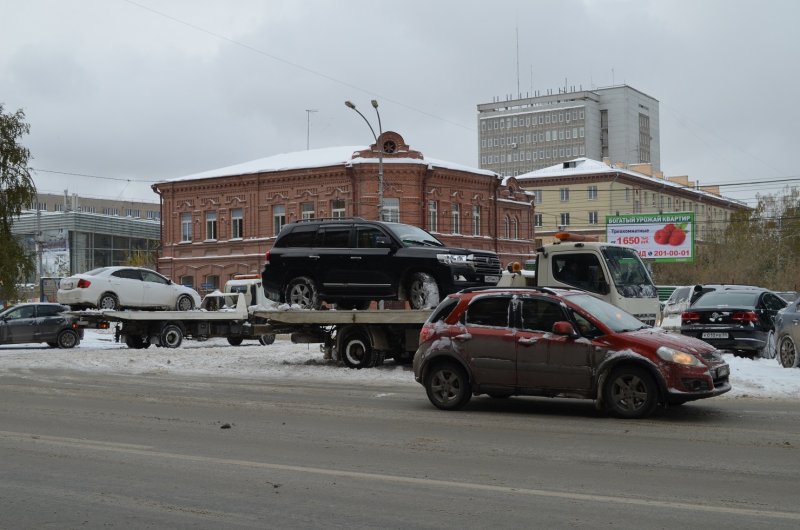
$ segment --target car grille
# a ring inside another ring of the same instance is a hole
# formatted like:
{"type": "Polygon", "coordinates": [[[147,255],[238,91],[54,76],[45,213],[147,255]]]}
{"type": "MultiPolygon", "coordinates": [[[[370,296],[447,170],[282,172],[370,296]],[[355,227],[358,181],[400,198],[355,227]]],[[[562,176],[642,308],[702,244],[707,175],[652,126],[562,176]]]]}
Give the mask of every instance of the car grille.
{"type": "Polygon", "coordinates": [[[473,253],[473,257],[476,271],[482,274],[489,274],[493,275],[500,274],[501,269],[499,258],[493,254],[489,254],[473,253]]]}

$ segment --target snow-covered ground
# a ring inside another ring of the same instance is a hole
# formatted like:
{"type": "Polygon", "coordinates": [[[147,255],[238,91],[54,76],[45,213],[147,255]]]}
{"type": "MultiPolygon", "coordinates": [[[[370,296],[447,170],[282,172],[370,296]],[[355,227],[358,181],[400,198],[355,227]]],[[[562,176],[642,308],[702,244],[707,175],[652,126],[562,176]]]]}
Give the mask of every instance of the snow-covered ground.
{"type": "MultiPolygon", "coordinates": [[[[325,360],[317,344],[294,344],[280,337],[271,346],[262,346],[256,341],[246,341],[239,347],[230,346],[225,339],[212,339],[204,342],[186,341],[177,349],[151,347],[143,350],[134,350],[114,342],[112,332],[108,330],[86,330],[84,339],[79,347],[70,350],[52,349],[44,345],[26,345],[0,346],[0,375],[11,370],[46,368],[133,374],[203,374],[229,377],[313,381],[344,381],[349,383],[392,384],[416,385],[410,366],[398,366],[390,361],[379,368],[352,370],[340,364],[325,360]]],[[[732,391],[715,399],[732,399],[746,397],[800,400],[800,369],[784,369],[774,360],[748,360],[726,355],[726,359],[731,367],[732,391]]]]}

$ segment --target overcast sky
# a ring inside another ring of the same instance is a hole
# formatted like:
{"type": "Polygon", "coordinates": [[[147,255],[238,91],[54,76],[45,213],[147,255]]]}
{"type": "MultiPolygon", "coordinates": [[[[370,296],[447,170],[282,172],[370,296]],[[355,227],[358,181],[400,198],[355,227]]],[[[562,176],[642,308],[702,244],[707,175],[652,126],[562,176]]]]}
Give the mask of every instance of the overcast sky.
{"type": "Polygon", "coordinates": [[[626,83],[660,101],[662,170],[668,175],[687,175],[703,184],[720,184],[724,194],[752,203],[757,193],[769,193],[800,181],[797,165],[800,71],[800,1],[686,0],[431,1],[199,0],[0,0],[0,101],[8,112],[23,108],[32,132],[23,141],[32,150],[37,186],[41,192],[75,192],[89,196],[157,200],[148,183],[293,151],[315,148],[345,145],[368,145],[373,140],[365,123],[343,103],[350,99],[372,120],[371,98],[379,101],[383,129],[399,132],[412,147],[433,158],[478,167],[477,105],[520,92],[556,90],[565,85],[587,88],[626,83]]]}

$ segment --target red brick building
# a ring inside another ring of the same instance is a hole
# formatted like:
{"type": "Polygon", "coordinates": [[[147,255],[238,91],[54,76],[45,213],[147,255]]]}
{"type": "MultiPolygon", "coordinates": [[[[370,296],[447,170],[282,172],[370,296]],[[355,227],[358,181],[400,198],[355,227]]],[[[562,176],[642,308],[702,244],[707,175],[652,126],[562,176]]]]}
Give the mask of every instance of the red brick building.
{"type": "Polygon", "coordinates": [[[328,148],[284,154],[154,184],[153,188],[161,199],[162,252],[158,262],[159,271],[175,280],[203,291],[221,286],[235,274],[260,273],[265,253],[272,245],[281,227],[288,222],[311,217],[359,217],[374,219],[378,218],[379,170],[383,165],[384,180],[384,219],[416,225],[433,233],[447,245],[497,251],[503,263],[523,259],[533,252],[533,195],[521,189],[513,178],[502,181],[496,173],[427,158],[409,147],[398,133],[387,131],[378,140],[383,152],[382,165],[377,146],[328,148]]]}

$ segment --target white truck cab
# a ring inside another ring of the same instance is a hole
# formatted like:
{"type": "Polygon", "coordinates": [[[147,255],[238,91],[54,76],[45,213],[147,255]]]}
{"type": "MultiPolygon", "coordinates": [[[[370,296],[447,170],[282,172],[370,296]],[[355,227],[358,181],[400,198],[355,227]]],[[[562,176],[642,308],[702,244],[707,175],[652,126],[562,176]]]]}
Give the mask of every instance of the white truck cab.
{"type": "Polygon", "coordinates": [[[647,269],[633,248],[598,242],[596,238],[560,231],[556,236],[558,242],[537,248],[535,274],[525,273],[519,264],[512,264],[499,283],[499,287],[541,286],[584,290],[630,313],[647,325],[657,325],[660,320],[660,306],[656,288],[647,269]]]}
{"type": "Polygon", "coordinates": [[[243,293],[247,306],[259,306],[270,307],[275,304],[266,298],[262,284],[262,280],[260,274],[244,274],[240,275],[235,275],[232,279],[225,283],[224,289],[224,293],[243,293]]]}

